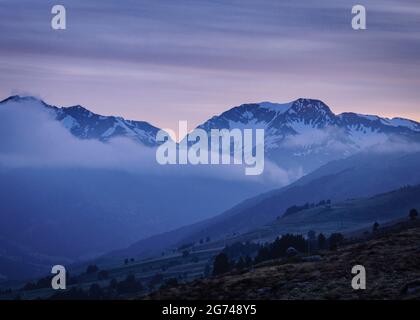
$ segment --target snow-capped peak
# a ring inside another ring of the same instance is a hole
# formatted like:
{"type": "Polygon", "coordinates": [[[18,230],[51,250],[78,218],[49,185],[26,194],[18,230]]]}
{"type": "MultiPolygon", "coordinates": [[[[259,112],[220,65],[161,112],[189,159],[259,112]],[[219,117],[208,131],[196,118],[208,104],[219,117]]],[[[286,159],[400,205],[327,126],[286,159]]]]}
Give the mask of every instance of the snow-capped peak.
{"type": "Polygon", "coordinates": [[[331,110],[325,103],[320,100],[314,99],[299,98],[293,102],[289,112],[293,112],[301,114],[312,114],[310,115],[320,114],[326,116],[335,116],[331,110]]]}
{"type": "Polygon", "coordinates": [[[267,109],[281,114],[286,112],[290,109],[293,104],[293,102],[285,103],[274,103],[266,101],[258,103],[258,105],[262,108],[267,109]]]}

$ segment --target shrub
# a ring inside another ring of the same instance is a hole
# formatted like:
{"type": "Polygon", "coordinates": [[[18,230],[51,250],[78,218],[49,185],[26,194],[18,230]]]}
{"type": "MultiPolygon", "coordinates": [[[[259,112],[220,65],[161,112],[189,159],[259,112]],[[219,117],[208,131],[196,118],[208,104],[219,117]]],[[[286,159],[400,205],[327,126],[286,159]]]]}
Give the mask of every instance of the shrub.
{"type": "Polygon", "coordinates": [[[163,275],[162,275],[158,273],[157,273],[150,279],[149,283],[149,287],[151,290],[155,288],[154,287],[163,281],[163,275]]]}
{"type": "Polygon", "coordinates": [[[99,270],[99,268],[95,265],[89,265],[86,270],[86,274],[93,274],[98,272],[99,270]]]}
{"type": "Polygon", "coordinates": [[[344,241],[344,238],[342,234],[340,233],[332,233],[329,238],[329,243],[331,251],[332,250],[336,250],[339,245],[344,241]]]}
{"type": "Polygon", "coordinates": [[[104,280],[108,278],[108,271],[104,270],[101,270],[98,274],[98,280],[104,280]]]}
{"type": "Polygon", "coordinates": [[[164,289],[172,287],[176,287],[178,284],[178,280],[175,278],[171,278],[167,279],[161,287],[161,289],[164,289]]]}
{"type": "Polygon", "coordinates": [[[90,299],[103,299],[104,297],[104,293],[102,289],[98,284],[95,283],[90,286],[88,294],[90,299]]]}
{"type": "Polygon", "coordinates": [[[119,294],[132,293],[138,292],[139,291],[143,289],[142,285],[139,280],[138,282],[136,279],[134,275],[132,274],[128,274],[130,275],[127,275],[126,279],[122,281],[117,284],[117,290],[119,294]]]}

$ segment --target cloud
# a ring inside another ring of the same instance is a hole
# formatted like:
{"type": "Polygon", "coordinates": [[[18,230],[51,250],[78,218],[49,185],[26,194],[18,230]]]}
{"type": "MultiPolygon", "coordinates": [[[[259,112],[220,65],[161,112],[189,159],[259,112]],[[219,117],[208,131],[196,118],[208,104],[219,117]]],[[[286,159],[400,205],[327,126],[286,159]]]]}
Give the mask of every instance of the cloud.
{"type": "Polygon", "coordinates": [[[323,153],[328,152],[341,153],[347,156],[359,152],[415,152],[419,151],[420,144],[407,138],[375,131],[364,133],[359,131],[347,132],[343,129],[331,126],[321,129],[312,129],[307,131],[303,131],[296,135],[287,136],[282,143],[282,147],[290,149],[305,150],[310,150],[314,151],[321,150],[323,153]]]}
{"type": "Polygon", "coordinates": [[[228,180],[250,181],[275,186],[280,186],[288,184],[296,179],[300,173],[286,171],[266,159],[265,164],[265,172],[260,176],[245,176],[245,165],[159,165],[156,160],[156,149],[141,145],[127,138],[115,138],[106,143],[96,140],[83,140],[75,137],[59,122],[54,119],[52,114],[39,102],[35,101],[22,103],[10,102],[0,105],[0,167],[7,168],[38,167],[45,168],[64,168],[68,167],[77,168],[107,169],[120,170],[136,174],[144,174],[158,177],[167,176],[178,176],[182,179],[189,176],[214,178],[228,180]]]}
{"type": "Polygon", "coordinates": [[[282,147],[294,149],[307,148],[305,149],[321,148],[325,148],[329,151],[340,152],[344,152],[348,151],[351,144],[345,131],[339,128],[330,126],[323,129],[312,128],[309,130],[302,131],[295,135],[291,135],[286,137],[282,144],[282,147]]]}
{"type": "Polygon", "coordinates": [[[420,152],[420,143],[401,138],[401,137],[390,135],[386,141],[382,143],[378,143],[371,146],[367,151],[377,153],[413,153],[420,152]]]}
{"type": "Polygon", "coordinates": [[[3,166],[14,167],[56,167],[69,166],[93,168],[109,168],[133,170],[145,170],[152,167],[152,150],[137,144],[129,139],[115,139],[106,144],[96,140],[81,140],[76,138],[57,121],[37,102],[27,104],[13,103],[0,106],[0,117],[2,124],[0,128],[0,162],[3,166]]]}

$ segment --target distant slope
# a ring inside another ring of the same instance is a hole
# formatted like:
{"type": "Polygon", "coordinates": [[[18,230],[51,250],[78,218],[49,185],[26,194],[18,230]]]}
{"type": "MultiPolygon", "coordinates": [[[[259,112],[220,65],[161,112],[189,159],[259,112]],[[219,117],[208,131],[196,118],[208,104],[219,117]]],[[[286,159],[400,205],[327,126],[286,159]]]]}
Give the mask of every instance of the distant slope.
{"type": "Polygon", "coordinates": [[[307,234],[308,231],[312,230],[319,233],[329,234],[335,232],[347,233],[364,228],[371,232],[374,222],[378,222],[381,226],[402,219],[407,219],[409,210],[413,208],[420,208],[420,185],[404,187],[400,189],[366,198],[346,200],[319,206],[283,216],[265,225],[245,233],[228,239],[228,242],[258,240],[273,238],[279,235],[288,233],[301,234],[307,234]]]}
{"type": "Polygon", "coordinates": [[[365,223],[382,222],[404,217],[406,218],[410,209],[415,208],[420,208],[420,185],[415,186],[409,186],[390,192],[377,195],[372,197],[352,200],[347,200],[311,209],[304,210],[281,218],[275,221],[272,225],[279,226],[283,225],[289,227],[293,224],[299,225],[308,228],[317,224],[334,223],[340,224],[339,228],[350,228],[354,229],[362,227],[365,223]]]}
{"type": "MultiPolygon", "coordinates": [[[[57,257],[49,257],[35,252],[29,248],[26,248],[1,237],[0,238],[0,287],[5,283],[13,282],[14,279],[32,279],[40,276],[41,275],[50,273],[51,268],[55,261],[58,261],[57,257]]],[[[61,257],[59,260],[63,263],[71,263],[71,261],[61,257]]]]}
{"type": "Polygon", "coordinates": [[[268,195],[263,195],[260,201],[250,203],[250,205],[235,207],[210,220],[205,229],[201,230],[196,234],[184,240],[188,242],[199,239],[204,234],[213,238],[224,237],[234,233],[241,233],[253,227],[267,223],[282,215],[287,208],[293,205],[308,202],[317,202],[327,199],[335,201],[341,201],[346,199],[366,197],[400,188],[406,185],[416,185],[420,183],[420,152],[406,155],[386,154],[365,154],[354,156],[344,160],[338,161],[340,165],[333,163],[331,172],[328,170],[329,164],[320,169],[324,175],[320,177],[317,171],[288,186],[268,195]]]}
{"type": "MultiPolygon", "coordinates": [[[[213,240],[230,238],[235,234],[242,234],[259,227],[270,223],[283,214],[289,206],[303,204],[307,202],[318,202],[322,200],[330,199],[334,202],[342,201],[353,198],[364,198],[398,189],[407,185],[420,185],[420,153],[391,154],[387,153],[364,153],[342,160],[337,160],[326,165],[286,187],[257,196],[247,200],[228,210],[222,214],[197,224],[139,241],[128,248],[113,254],[120,255],[150,254],[169,246],[175,246],[185,243],[196,242],[205,237],[209,237],[213,240]]],[[[376,219],[382,219],[379,211],[376,219]]]]}

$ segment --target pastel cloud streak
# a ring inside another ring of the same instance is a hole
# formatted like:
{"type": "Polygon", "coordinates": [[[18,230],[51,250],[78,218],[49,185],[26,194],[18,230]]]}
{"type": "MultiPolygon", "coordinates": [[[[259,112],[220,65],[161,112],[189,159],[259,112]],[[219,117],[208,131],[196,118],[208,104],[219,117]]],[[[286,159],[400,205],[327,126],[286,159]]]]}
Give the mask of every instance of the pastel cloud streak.
{"type": "Polygon", "coordinates": [[[0,4],[0,96],[4,97],[12,93],[23,92],[37,95],[49,102],[62,105],[82,104],[100,114],[115,114],[134,119],[145,120],[161,127],[174,127],[179,120],[188,120],[190,124],[198,124],[229,107],[243,103],[269,100],[279,102],[289,101],[299,97],[321,98],[336,112],[350,111],[387,116],[401,116],[420,120],[420,90],[420,10],[416,0],[363,0],[368,12],[368,30],[357,32],[350,28],[352,2],[343,0],[309,1],[246,0],[206,1],[179,0],[135,1],[97,0],[64,0],[60,2],[67,8],[68,29],[63,32],[50,29],[51,8],[57,1],[2,0],[0,4]]]}

